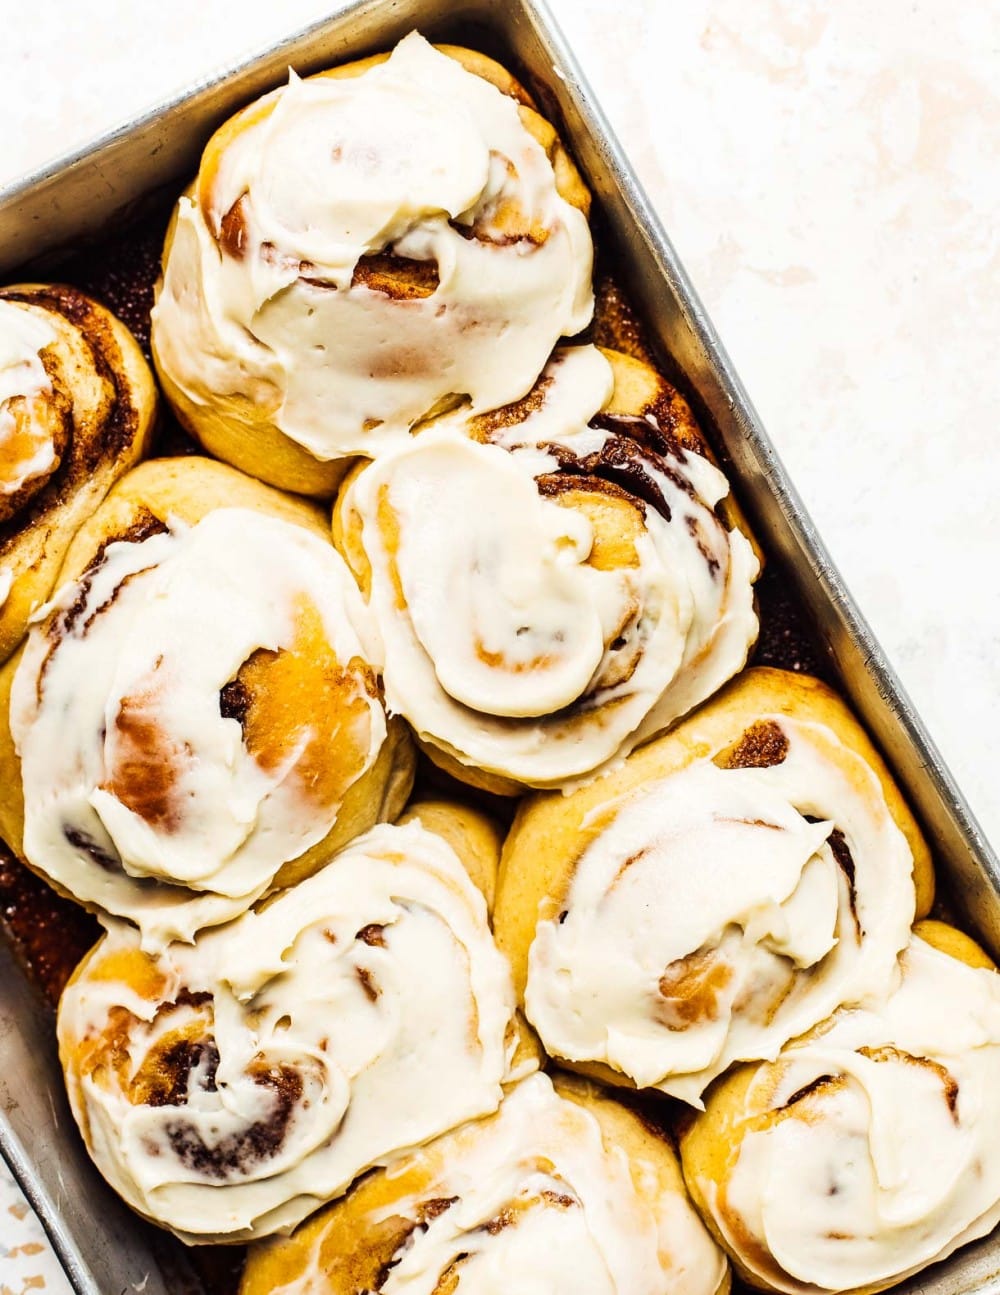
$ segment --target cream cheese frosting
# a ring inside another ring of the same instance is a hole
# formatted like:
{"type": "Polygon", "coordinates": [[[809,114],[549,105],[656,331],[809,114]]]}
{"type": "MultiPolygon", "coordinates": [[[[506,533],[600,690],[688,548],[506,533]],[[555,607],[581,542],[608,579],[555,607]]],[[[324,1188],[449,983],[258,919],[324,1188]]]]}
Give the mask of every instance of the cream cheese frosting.
{"type": "Polygon", "coordinates": [[[748,1115],[758,1116],[739,1142],[730,1176],[724,1184],[701,1183],[716,1225],[747,1266],[755,1270],[762,1261],[746,1248],[747,1237],[769,1257],[763,1276],[776,1289],[793,1293],[846,1290],[898,1281],[992,1230],[1000,1216],[1000,980],[994,971],[972,968],[915,938],[903,957],[901,978],[885,1004],[838,1013],[831,1022],[787,1049],[753,1080],[744,1100],[748,1115]]]}
{"type": "Polygon", "coordinates": [[[741,667],[757,629],[751,591],[758,564],[746,538],[718,522],[713,508],[729,492],[724,477],[712,464],[679,446],[665,456],[644,451],[629,435],[637,420],[620,420],[625,431],[590,424],[612,393],[612,369],[597,347],[558,351],[533,394],[538,397],[528,414],[497,423],[488,440],[474,439],[475,422],[466,413],[449,415],[367,467],[348,487],[342,505],[348,526],[356,518],[371,574],[370,603],[384,656],[386,699],[428,741],[462,763],[541,788],[596,774],[709,695],[741,667]],[[595,507],[620,504],[622,486],[571,475],[575,464],[584,472],[603,455],[610,465],[622,454],[654,502],[626,493],[628,511],[641,519],[637,536],[616,561],[604,558],[593,520],[561,486],[589,490],[595,507]]]}
{"type": "Polygon", "coordinates": [[[61,1053],[75,1114],[97,1166],[127,1202],[189,1242],[247,1239],[291,1227],[367,1169],[498,1106],[512,1051],[513,993],[508,966],[493,944],[484,900],[444,839],[412,823],[404,827],[381,825],[353,842],[321,871],[221,929],[203,933],[194,945],[170,944],[154,958],[141,953],[135,929],[109,918],[108,933],[63,994],[58,1023],[61,1053]]]}
{"type": "MultiPolygon", "coordinates": [[[[378,1237],[384,1227],[404,1221],[405,1239],[389,1264],[381,1295],[435,1295],[457,1274],[460,1288],[474,1295],[505,1295],[509,1291],[548,1295],[715,1295],[726,1278],[726,1262],[688,1201],[679,1178],[668,1183],[652,1158],[632,1157],[609,1140],[596,1117],[585,1106],[559,1095],[546,1075],[534,1075],[513,1088],[496,1116],[457,1131],[391,1168],[390,1176],[402,1184],[426,1178],[422,1191],[392,1197],[391,1204],[351,1218],[367,1236],[378,1237]]],[[[333,1289],[324,1273],[323,1230],[319,1230],[304,1273],[293,1284],[274,1287],[274,1295],[315,1295],[333,1289]]]]}
{"type": "Polygon", "coordinates": [[[24,852],[30,863],[79,900],[136,922],[149,939],[190,938],[198,928],[233,918],[268,888],[279,868],[321,840],[333,827],[342,795],[373,763],[386,734],[386,720],[358,637],[365,610],[342,561],[333,548],[301,527],[245,509],[218,509],[191,528],[177,523],[138,542],[116,541],[79,580],[63,587],[32,631],[13,684],[10,721],[21,764],[25,809],[24,852]],[[239,718],[225,714],[226,691],[248,661],[279,662],[294,653],[310,656],[320,670],[309,706],[276,673],[264,688],[289,697],[265,727],[263,748],[252,750],[239,718]],[[327,787],[316,767],[342,759],[339,781],[327,787]],[[300,644],[303,628],[312,625],[313,638],[300,644]]]}
{"type": "Polygon", "coordinates": [[[789,1039],[809,1029],[843,1004],[882,993],[909,935],[915,904],[910,847],[889,813],[878,779],[869,766],[823,725],[782,716],[764,716],[761,723],[778,725],[786,746],[782,761],[765,768],[722,768],[707,757],[595,811],[560,915],[539,922],[528,958],[525,1010],[549,1052],[573,1062],[604,1062],[641,1087],[655,1087],[699,1107],[707,1084],[736,1061],[774,1057],[789,1039]]]}
{"type": "Polygon", "coordinates": [[[49,420],[32,418],[32,406],[39,396],[51,391],[51,381],[42,360],[42,352],[58,340],[55,330],[40,313],[10,301],[0,301],[0,495],[13,495],[36,478],[48,476],[59,461],[49,420]]]}
{"type": "Polygon", "coordinates": [[[412,32],[387,59],[356,77],[295,77],[266,103],[273,105],[227,142],[207,197],[183,197],[152,321],[158,366],[196,407],[211,407],[217,398],[249,396],[286,436],[322,461],[357,453],[373,455],[404,438],[411,425],[448,400],[467,396],[474,410],[493,408],[523,395],[536,379],[558,338],[586,327],[592,312],[592,246],[586,216],[559,195],[549,156],[522,123],[517,103],[412,32]],[[402,300],[354,280],[361,258],[384,252],[434,269],[433,291],[402,300]]]}

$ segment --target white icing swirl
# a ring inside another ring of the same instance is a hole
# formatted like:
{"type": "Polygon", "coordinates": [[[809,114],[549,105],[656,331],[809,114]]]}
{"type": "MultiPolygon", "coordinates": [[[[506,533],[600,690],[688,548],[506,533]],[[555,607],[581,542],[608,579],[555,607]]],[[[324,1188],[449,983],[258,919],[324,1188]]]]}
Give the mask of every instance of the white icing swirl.
{"type": "Polygon", "coordinates": [[[20,756],[25,806],[24,852],[29,862],[78,899],[135,921],[149,938],[190,938],[199,927],[230,919],[266,891],[279,868],[321,840],[334,825],[342,795],[373,763],[386,734],[386,723],[357,634],[365,611],[340,557],[323,539],[287,522],[243,509],[219,509],[190,529],[178,525],[138,542],[112,542],[96,565],[58,593],[44,621],[33,629],[13,684],[10,727],[20,756]],[[294,690],[264,736],[270,746],[250,751],[238,718],[223,716],[222,692],[254,654],[294,653],[319,655],[315,695],[305,707],[294,690]],[[335,755],[344,761],[343,775],[333,788],[315,779],[317,765],[335,755]],[[335,732],[336,752],[314,750],[330,728],[335,732]],[[311,621],[322,643],[298,641],[311,621]]]}
{"type": "Polygon", "coordinates": [[[902,979],[887,1001],[866,1010],[842,1011],[826,1026],[788,1048],[753,1080],[743,1103],[756,1125],[743,1133],[728,1182],[701,1184],[716,1224],[746,1265],[758,1270],[763,1257],[747,1251],[747,1238],[769,1258],[762,1274],[770,1285],[794,1295],[859,1288],[900,1280],[994,1229],[1000,1212],[1000,980],[994,971],[971,968],[915,938],[902,959],[902,979]]]}
{"type": "MultiPolygon", "coordinates": [[[[390,1221],[405,1220],[412,1225],[379,1290],[386,1295],[435,1295],[456,1272],[460,1289],[475,1295],[506,1295],[511,1292],[576,1295],[715,1295],[727,1275],[725,1260],[686,1198],[679,1175],[665,1175],[653,1156],[631,1155],[613,1143],[595,1115],[583,1105],[557,1094],[547,1076],[537,1074],[513,1088],[496,1116],[464,1128],[391,1167],[395,1181],[423,1180],[419,1193],[397,1196],[383,1209],[369,1211],[355,1219],[359,1230],[374,1236],[390,1221]]],[[[320,1229],[302,1275],[292,1284],[272,1288],[275,1295],[317,1295],[332,1289],[324,1272],[323,1233],[320,1229]]]]}
{"type": "Polygon", "coordinates": [[[842,1004],[882,992],[909,934],[915,908],[911,851],[890,814],[875,773],[826,727],[785,717],[762,717],[762,723],[778,725],[788,743],[783,761],[768,768],[720,768],[710,759],[698,761],[595,812],[560,915],[539,922],[529,954],[525,1009],[548,1051],[569,1061],[603,1061],[642,1087],[655,1087],[700,1107],[702,1093],[713,1079],[738,1060],[773,1057],[787,1041],[815,1025],[842,1004]]]}
{"type": "Polygon", "coordinates": [[[41,352],[58,340],[55,331],[41,314],[10,301],[0,300],[0,495],[12,495],[30,482],[49,473],[58,459],[50,428],[46,420],[31,419],[31,406],[39,396],[51,391],[51,382],[41,358],[41,352]],[[20,415],[12,408],[13,402],[26,402],[28,416],[20,415]]]}
{"type": "Polygon", "coordinates": [[[590,320],[592,247],[586,217],[559,195],[547,154],[521,123],[517,103],[413,33],[399,44],[388,60],[355,77],[292,78],[270,111],[229,140],[210,186],[210,204],[183,197],[153,319],[157,364],[196,407],[212,407],[216,399],[248,394],[284,434],[320,460],[382,451],[447,397],[468,396],[474,409],[492,408],[521,396],[533,385],[559,335],[578,333],[590,320]],[[429,295],[400,300],[352,279],[363,256],[384,252],[436,266],[437,285],[429,295]],[[524,236],[513,237],[505,226],[513,209],[524,236]],[[224,238],[226,219],[240,221],[238,238],[224,238]]]}
{"type": "Polygon", "coordinates": [[[413,825],[376,827],[337,855],[320,872],[192,945],[170,944],[154,959],[141,953],[134,929],[116,921],[62,996],[57,1027],[73,1110],[99,1169],[129,1204],[190,1242],[246,1239],[291,1227],[374,1165],[499,1106],[512,1043],[513,994],[508,966],[493,944],[484,900],[443,838],[413,825]]]}
{"type": "Polygon", "coordinates": [[[611,394],[609,363],[595,347],[559,351],[539,383],[537,408],[482,443],[470,437],[467,415],[451,415],[367,467],[346,491],[342,506],[348,527],[356,524],[371,571],[370,603],[384,648],[386,696],[391,709],[405,716],[421,737],[464,764],[543,788],[597,773],[711,694],[742,665],[757,629],[751,586],[758,566],[745,536],[722,526],[712,510],[729,489],[722,474],[703,458],[679,449],[664,458],[628,441],[630,465],[659,498],[659,508],[614,485],[560,474],[560,460],[579,462],[626,443],[623,434],[588,425],[611,394]],[[552,478],[587,492],[595,508],[623,505],[637,525],[634,541],[621,537],[622,554],[610,561],[597,553],[618,541],[617,531],[599,545],[594,521],[570,496],[544,487],[552,478]]]}

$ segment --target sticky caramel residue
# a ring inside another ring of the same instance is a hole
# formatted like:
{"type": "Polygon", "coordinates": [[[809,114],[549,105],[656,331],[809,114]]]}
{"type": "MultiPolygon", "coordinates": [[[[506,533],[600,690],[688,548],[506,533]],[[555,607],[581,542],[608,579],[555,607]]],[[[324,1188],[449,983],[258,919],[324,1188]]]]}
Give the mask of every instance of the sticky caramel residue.
{"type": "Polygon", "coordinates": [[[478,414],[469,419],[467,426],[469,435],[478,442],[485,443],[500,439],[499,433],[518,427],[544,406],[547,393],[553,382],[552,374],[543,374],[526,395],[519,400],[489,411],[478,414]]]}
{"type": "Polygon", "coordinates": [[[193,761],[193,754],[187,747],[178,745],[169,736],[164,723],[164,715],[169,706],[169,694],[155,669],[146,686],[122,698],[114,722],[114,758],[102,787],[151,827],[165,833],[176,831],[180,825],[181,813],[179,786],[183,772],[193,761]]]}
{"type": "Polygon", "coordinates": [[[574,478],[585,478],[588,489],[604,490],[631,499],[638,508],[650,508],[669,523],[674,514],[662,487],[662,478],[666,478],[680,494],[695,502],[697,497],[691,482],[676,464],[676,458],[684,456],[680,447],[643,419],[599,413],[589,425],[609,433],[597,451],[581,455],[559,442],[546,443],[544,447],[558,462],[559,472],[538,478],[541,488],[554,492],[562,481],[562,489],[572,488],[574,478]]]}
{"type": "Polygon", "coordinates": [[[437,263],[432,260],[418,260],[404,257],[386,251],[361,257],[354,269],[351,286],[362,286],[397,300],[411,300],[427,298],[435,292],[439,285],[439,275],[437,263]]]}
{"type": "Polygon", "coordinates": [[[377,1002],[381,995],[381,991],[376,982],[370,970],[360,966],[355,969],[357,978],[366,996],[371,1003],[377,1002]]]}
{"type": "Polygon", "coordinates": [[[779,765],[787,758],[790,742],[779,724],[772,720],[754,722],[744,732],[738,741],[715,756],[713,762],[721,769],[767,768],[779,765]]]}
{"type": "Polygon", "coordinates": [[[8,940],[18,963],[32,982],[43,994],[47,1005],[54,1008],[66,984],[76,967],[99,937],[100,931],[95,918],[75,903],[59,895],[15,857],[4,842],[0,840],[0,937],[8,940]]]}
{"type": "Polygon", "coordinates": [[[222,250],[235,260],[243,260],[249,243],[247,213],[248,194],[244,192],[223,216],[218,229],[218,240],[222,250]]]}
{"type": "Polygon", "coordinates": [[[861,926],[857,900],[856,869],[852,854],[844,834],[839,828],[833,828],[827,842],[837,864],[844,876],[848,889],[848,900],[858,942],[863,938],[864,934],[861,926]]]}
{"type": "Polygon", "coordinates": [[[720,1009],[720,999],[733,979],[733,968],[712,949],[690,954],[669,964],[659,981],[658,989],[662,1002],[657,1002],[656,1015],[658,1020],[670,1030],[682,1030],[700,1021],[717,1019],[720,1009]]]}
{"type": "Polygon", "coordinates": [[[220,711],[241,721],[246,748],[265,771],[274,772],[294,760],[296,780],[308,798],[324,808],[334,809],[367,766],[371,736],[369,703],[377,688],[370,668],[357,657],[342,665],[331,647],[319,612],[310,600],[298,598],[294,614],[295,636],[291,646],[277,651],[262,649],[254,652],[240,668],[234,681],[225,687],[220,698],[220,711]]]}
{"type": "Polygon", "coordinates": [[[11,419],[6,433],[2,438],[2,453],[0,457],[0,479],[13,488],[7,493],[0,493],[0,522],[7,520],[17,512],[21,504],[40,490],[58,467],[68,436],[67,421],[56,415],[57,411],[50,409],[49,397],[43,393],[30,400],[24,396],[11,397],[0,405],[0,420],[11,419]],[[52,460],[48,468],[26,481],[21,481],[29,466],[46,446],[51,448],[52,460]]]}

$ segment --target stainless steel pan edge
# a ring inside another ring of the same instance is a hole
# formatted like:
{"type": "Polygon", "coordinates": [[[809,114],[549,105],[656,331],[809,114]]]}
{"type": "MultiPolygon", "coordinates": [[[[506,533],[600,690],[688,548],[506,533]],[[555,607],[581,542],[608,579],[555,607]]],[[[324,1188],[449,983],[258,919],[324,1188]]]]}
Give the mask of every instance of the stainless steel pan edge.
{"type": "MultiPolygon", "coordinates": [[[[391,44],[414,25],[432,35],[458,36],[471,25],[487,29],[534,81],[547,87],[546,104],[560,113],[575,153],[609,222],[632,298],[705,412],[729,461],[730,475],[767,551],[788,569],[814,621],[852,703],[888,758],[930,835],[940,869],[966,916],[996,953],[1000,948],[1000,864],[837,572],[763,430],[761,423],[652,208],[542,0],[361,0],[255,56],[223,70],[83,149],[0,191],[0,272],[8,276],[15,267],[112,226],[150,193],[174,183],[192,169],[209,132],[236,108],[282,80],[289,64],[304,72],[391,44]]],[[[146,1295],[177,1295],[195,1288],[192,1276],[153,1230],[142,1226],[97,1177],[70,1123],[48,1015],[0,945],[0,1043],[5,1064],[0,1079],[0,1150],[37,1211],[78,1295],[108,1295],[135,1290],[146,1295]]],[[[986,1239],[900,1288],[925,1295],[1000,1295],[1000,1240],[986,1239]]]]}

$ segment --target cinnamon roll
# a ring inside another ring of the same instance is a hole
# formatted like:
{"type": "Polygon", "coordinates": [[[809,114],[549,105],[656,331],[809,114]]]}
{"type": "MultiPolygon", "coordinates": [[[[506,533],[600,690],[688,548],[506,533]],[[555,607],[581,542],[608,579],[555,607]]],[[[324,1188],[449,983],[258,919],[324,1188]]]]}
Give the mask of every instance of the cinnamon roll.
{"type": "Polygon", "coordinates": [[[212,136],[193,188],[180,199],[167,240],[153,321],[153,352],[164,390],[181,421],[211,453],[282,488],[319,495],[332,493],[351,455],[374,455],[405,440],[412,424],[463,399],[477,412],[521,398],[535,382],[558,338],[585,328],[592,314],[589,197],[554,131],[510,74],[486,57],[454,46],[433,47],[413,32],[390,53],[289,83],[245,109],[212,136]]]}
{"type": "Polygon", "coordinates": [[[493,944],[484,900],[453,846],[415,821],[403,826],[379,825],[341,851],[320,871],[222,928],[202,933],[194,945],[170,944],[154,955],[143,951],[134,927],[109,919],[107,934],[82,964],[60,999],[58,1022],[60,1052],[73,1110],[91,1155],[105,1177],[133,1208],[190,1243],[244,1240],[290,1227],[343,1191],[361,1173],[499,1106],[517,1039],[509,970],[493,944]]]}
{"type": "Polygon", "coordinates": [[[632,754],[623,768],[567,796],[540,796],[521,807],[505,846],[495,916],[497,941],[510,957],[527,1016],[549,1054],[611,1082],[664,1091],[698,1107],[707,1085],[737,1061],[774,1057],[782,1045],[827,1017],[839,1006],[885,992],[915,915],[928,912],[934,884],[926,845],[883,764],[843,702],[818,681],[771,669],[751,669],[667,736],[632,754]]]}
{"type": "Polygon", "coordinates": [[[156,414],[156,393],[151,373],[132,335],[109,311],[77,290],[61,285],[24,284],[0,289],[0,662],[8,658],[24,637],[30,615],[51,593],[69,542],[115,482],[146,450],[156,414]]]}
{"type": "Polygon", "coordinates": [[[710,1092],[705,1113],[695,1119],[680,1141],[685,1175],[697,1204],[745,1277],[756,1287],[793,1294],[882,1290],[993,1230],[1000,1218],[1000,978],[965,936],[922,923],[902,957],[899,980],[885,1002],[840,1011],[764,1065],[738,1069],[710,1092]]]}
{"type": "Polygon", "coordinates": [[[221,464],[190,458],[148,461],[122,480],[82,530],[69,550],[60,590],[30,634],[25,649],[0,672],[0,712],[10,716],[0,735],[0,835],[56,887],[84,904],[137,923],[148,940],[190,939],[199,928],[231,919],[274,886],[290,884],[326,860],[335,847],[401,809],[412,781],[413,754],[400,722],[387,723],[373,665],[359,642],[364,608],[317,507],[289,498],[221,464]]]}
{"type": "Polygon", "coordinates": [[[725,477],[709,460],[687,406],[652,368],[624,355],[587,346],[558,350],[526,400],[480,416],[445,414],[405,445],[356,470],[334,508],[334,537],[368,598],[385,660],[384,684],[390,709],[406,717],[432,759],[460,778],[496,792],[555,787],[595,776],[709,696],[742,667],[757,630],[752,587],[759,565],[748,537],[716,512],[729,493],[725,477]]]}
{"type": "Polygon", "coordinates": [[[664,1136],[623,1106],[578,1079],[534,1075],[513,1089],[496,1115],[461,1128],[357,1185],[346,1197],[304,1224],[291,1238],[266,1241],[251,1249],[239,1295],[350,1295],[377,1291],[384,1295],[432,1295],[465,1290],[481,1295],[535,1291],[555,1295],[719,1295],[729,1289],[728,1265],[688,1202],[673,1150],[664,1136]]]}

